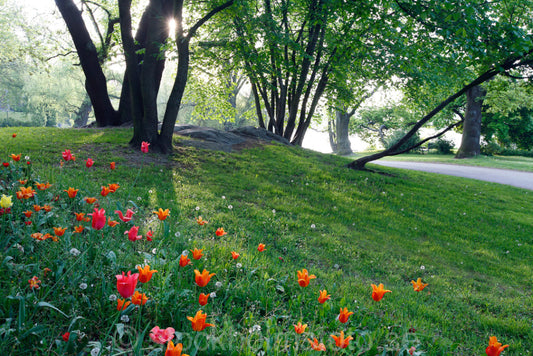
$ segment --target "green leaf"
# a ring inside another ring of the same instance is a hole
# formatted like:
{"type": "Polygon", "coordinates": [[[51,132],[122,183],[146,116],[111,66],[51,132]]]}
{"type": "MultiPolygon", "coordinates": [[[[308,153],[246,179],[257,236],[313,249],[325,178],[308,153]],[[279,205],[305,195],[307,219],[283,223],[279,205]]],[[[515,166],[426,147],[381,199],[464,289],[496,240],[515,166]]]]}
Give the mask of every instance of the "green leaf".
{"type": "Polygon", "coordinates": [[[66,314],[62,311],[53,305],[47,302],[39,302],[38,304],[37,302],[37,307],[45,307],[50,308],[58,312],[64,316],[68,318],[68,315],[66,314]]]}

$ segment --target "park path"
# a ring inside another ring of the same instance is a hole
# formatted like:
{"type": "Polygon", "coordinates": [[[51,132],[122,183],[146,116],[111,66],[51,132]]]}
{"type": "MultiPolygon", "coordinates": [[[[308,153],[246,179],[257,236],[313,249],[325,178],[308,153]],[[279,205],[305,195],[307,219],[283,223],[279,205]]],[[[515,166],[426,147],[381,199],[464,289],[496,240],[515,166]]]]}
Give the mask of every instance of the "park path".
{"type": "Polygon", "coordinates": [[[371,163],[384,166],[398,168],[414,170],[462,177],[491,182],[513,186],[530,190],[533,190],[533,173],[513,170],[491,168],[448,164],[419,162],[397,161],[388,161],[378,160],[371,163]]]}

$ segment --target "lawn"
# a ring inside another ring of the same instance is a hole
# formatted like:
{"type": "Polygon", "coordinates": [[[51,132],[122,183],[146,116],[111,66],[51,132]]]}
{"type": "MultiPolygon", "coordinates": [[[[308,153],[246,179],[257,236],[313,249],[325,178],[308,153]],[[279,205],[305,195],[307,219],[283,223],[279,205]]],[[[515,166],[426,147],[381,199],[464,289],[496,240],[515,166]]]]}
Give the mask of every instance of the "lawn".
{"type": "Polygon", "coordinates": [[[467,355],[483,355],[491,335],[509,346],[501,355],[530,355],[533,349],[533,240],[533,192],[501,185],[459,178],[381,168],[387,175],[345,169],[348,159],[280,145],[267,145],[232,153],[199,150],[177,144],[175,154],[163,157],[128,148],[130,129],[100,129],[0,128],[3,145],[0,172],[0,193],[5,207],[10,196],[13,205],[0,216],[0,290],[4,297],[0,301],[0,354],[67,355],[164,355],[169,337],[189,355],[410,355],[467,355]],[[135,296],[129,280],[117,287],[117,277],[147,266],[156,271],[148,282],[137,282],[135,296]],[[373,300],[371,283],[389,290],[379,301],[373,300]],[[16,198],[16,192],[31,185],[35,196],[16,198]],[[410,282],[419,278],[429,285],[417,293],[410,282]],[[334,339],[342,334],[354,338],[340,348],[334,339]],[[324,353],[312,349],[314,338],[328,350],[324,353]],[[162,221],[156,213],[160,208],[171,213],[162,221]],[[325,290],[330,299],[320,304],[319,293],[325,290]],[[62,158],[67,149],[76,157],[75,161],[62,158]],[[317,278],[296,277],[304,269],[317,278]],[[40,191],[36,183],[48,183],[52,186],[40,191]],[[105,191],[114,183],[120,186],[114,193],[105,191]],[[78,189],[76,196],[68,197],[69,188],[78,189]],[[131,221],[124,217],[128,209],[134,212],[131,221]],[[194,275],[205,270],[212,279],[194,275]],[[95,161],[91,168],[86,165],[88,157],[95,161]],[[18,163],[10,154],[22,154],[18,163]],[[62,235],[52,228],[67,228],[62,235]],[[79,222],[75,213],[87,214],[79,222]],[[199,310],[207,315],[204,326],[199,310]],[[151,331],[156,326],[169,332],[151,331]],[[346,319],[344,308],[353,313],[346,319]]]}

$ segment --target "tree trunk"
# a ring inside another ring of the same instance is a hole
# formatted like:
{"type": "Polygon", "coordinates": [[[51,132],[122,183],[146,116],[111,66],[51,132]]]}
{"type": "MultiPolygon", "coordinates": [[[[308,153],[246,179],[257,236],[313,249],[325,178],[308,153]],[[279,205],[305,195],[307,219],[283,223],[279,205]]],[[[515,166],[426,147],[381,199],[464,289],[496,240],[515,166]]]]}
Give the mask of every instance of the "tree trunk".
{"type": "Polygon", "coordinates": [[[466,107],[465,118],[463,126],[463,132],[461,145],[456,155],[456,158],[472,158],[478,156],[480,152],[481,121],[482,115],[482,105],[485,93],[485,91],[481,86],[477,85],[469,89],[466,93],[467,102],[466,107]]]}
{"type": "Polygon", "coordinates": [[[337,147],[337,136],[336,123],[336,119],[332,119],[331,117],[328,117],[328,133],[330,145],[331,148],[333,153],[337,153],[338,148],[337,147]]]}
{"type": "Polygon", "coordinates": [[[86,89],[91,101],[94,110],[96,122],[99,127],[110,125],[120,121],[118,113],[113,107],[108,94],[106,78],[100,65],[96,48],[85,25],[80,11],[72,0],[54,0],[66,24],[77,51],[80,62],[86,78],[86,89]]]}
{"type": "Polygon", "coordinates": [[[76,115],[74,121],[74,127],[83,127],[87,125],[89,115],[92,109],[91,101],[88,95],[86,94],[83,100],[81,105],[78,109],[75,115],[76,115]]]}
{"type": "Polygon", "coordinates": [[[351,144],[349,138],[349,133],[348,129],[351,115],[343,111],[337,110],[336,113],[336,119],[335,117],[337,134],[336,133],[337,141],[337,154],[342,155],[349,155],[353,153],[351,148],[351,144]]]}

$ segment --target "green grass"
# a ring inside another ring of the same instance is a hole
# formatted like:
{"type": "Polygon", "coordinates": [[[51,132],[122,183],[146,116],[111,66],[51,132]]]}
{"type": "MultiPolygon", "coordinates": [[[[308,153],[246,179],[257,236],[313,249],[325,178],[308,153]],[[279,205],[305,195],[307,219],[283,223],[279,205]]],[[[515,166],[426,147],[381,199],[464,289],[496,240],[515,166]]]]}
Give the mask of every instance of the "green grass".
{"type": "Polygon", "coordinates": [[[191,355],[255,355],[263,351],[268,355],[315,355],[306,339],[315,337],[326,345],[326,354],[407,355],[407,349],[415,345],[418,355],[482,355],[492,334],[509,347],[501,355],[529,355],[533,349],[533,257],[533,208],[532,191],[460,178],[381,168],[387,175],[343,169],[348,159],[270,144],[232,154],[178,147],[174,155],[163,157],[127,148],[131,130],[16,129],[18,136],[11,139],[12,129],[0,129],[3,146],[2,159],[11,165],[0,170],[2,194],[13,195],[12,213],[0,216],[0,291],[5,298],[0,299],[0,354],[86,354],[102,343],[106,354],[164,355],[164,346],[153,343],[147,335],[154,326],[175,328],[174,342],[184,343],[184,352],[191,355]],[[75,234],[73,212],[92,212],[93,208],[81,199],[87,196],[95,196],[107,215],[118,221],[114,210],[135,209],[134,222],[143,236],[151,228],[154,232],[153,241],[129,241],[124,233],[133,223],[75,234]],[[115,275],[146,263],[157,270],[151,281],[139,287],[150,299],[145,306],[118,312],[110,296],[117,295],[115,275]],[[12,162],[8,154],[30,155],[32,178],[54,184],[48,191],[37,191],[37,204],[52,204],[51,213],[35,212],[28,227],[22,214],[36,202],[14,198],[19,185],[14,179],[27,173],[26,162],[12,162]],[[208,314],[207,321],[217,326],[196,333],[187,319],[201,309],[208,314]],[[182,251],[202,247],[206,256],[185,268],[177,264],[182,251]],[[31,239],[31,232],[50,232],[57,225],[69,228],[59,241],[31,239]],[[205,288],[195,286],[193,270],[205,268],[216,274],[205,288]],[[355,338],[344,351],[336,347],[330,335],[342,332],[355,338]],[[296,271],[305,268],[317,276],[305,289],[297,284],[296,271]],[[378,303],[371,299],[371,284],[383,283],[391,291],[378,303]],[[100,197],[101,186],[111,183],[121,184],[116,193],[100,197]],[[345,325],[336,320],[340,307],[355,312],[345,325]],[[420,293],[414,292],[410,281],[419,277],[430,286],[420,293]],[[217,293],[204,308],[198,306],[198,293],[217,293]],[[161,223],[151,211],[170,208],[171,216],[161,223]],[[60,163],[63,150],[72,149],[78,161],[60,163]],[[304,335],[296,335],[292,326],[300,321],[309,325],[304,335]],[[320,289],[326,289],[332,298],[321,306],[317,300],[320,289]],[[31,290],[27,281],[35,275],[42,281],[40,290],[31,290]],[[76,199],[68,199],[63,191],[69,187],[80,188],[76,199]],[[67,344],[60,336],[67,331],[76,334],[67,344]],[[210,223],[201,227],[194,220],[200,215],[210,223]],[[90,156],[96,164],[88,170],[83,162],[90,156]],[[229,233],[221,238],[214,235],[219,226],[229,233]],[[231,250],[242,254],[235,262],[231,257],[231,250]],[[258,243],[266,244],[265,252],[257,252],[258,243]],[[78,257],[69,253],[73,247],[81,252],[78,257]],[[115,170],[108,169],[111,161],[118,162],[115,170]]]}
{"type": "MultiPolygon", "coordinates": [[[[531,172],[533,172],[533,158],[529,157],[513,156],[485,156],[483,155],[468,159],[458,159],[454,158],[454,155],[443,155],[432,153],[428,154],[404,154],[395,156],[385,157],[382,160],[399,161],[406,161],[425,162],[451,164],[476,166],[503,169],[507,169],[531,172]]],[[[350,158],[354,159],[367,155],[369,153],[357,153],[350,158]]]]}

